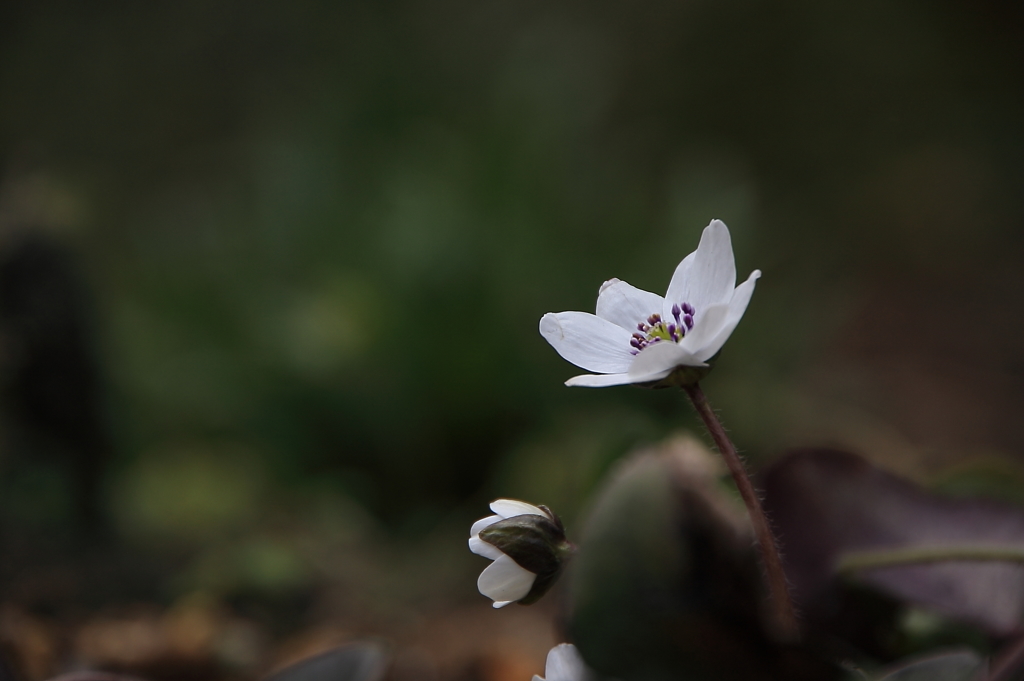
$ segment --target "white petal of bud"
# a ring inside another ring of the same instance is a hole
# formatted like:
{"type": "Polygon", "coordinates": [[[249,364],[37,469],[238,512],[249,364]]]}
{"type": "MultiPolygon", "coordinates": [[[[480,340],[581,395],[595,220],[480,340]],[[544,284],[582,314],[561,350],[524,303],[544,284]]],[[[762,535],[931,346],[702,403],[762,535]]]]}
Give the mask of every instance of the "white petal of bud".
{"type": "Polygon", "coordinates": [[[501,607],[497,602],[504,602],[516,601],[525,597],[530,591],[536,578],[535,574],[520,566],[507,555],[502,554],[481,573],[477,585],[480,593],[496,601],[495,607],[501,607]]]}

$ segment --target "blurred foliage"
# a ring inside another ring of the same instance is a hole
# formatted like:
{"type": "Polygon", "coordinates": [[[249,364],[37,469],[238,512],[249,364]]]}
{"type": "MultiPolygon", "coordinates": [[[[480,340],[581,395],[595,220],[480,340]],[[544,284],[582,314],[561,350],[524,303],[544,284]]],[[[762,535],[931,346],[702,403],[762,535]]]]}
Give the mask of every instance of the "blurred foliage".
{"type": "Polygon", "coordinates": [[[855,455],[831,450],[796,450],[774,463],[766,479],[765,504],[783,545],[785,566],[800,617],[801,637],[796,642],[781,642],[774,636],[747,518],[738,503],[719,487],[724,464],[694,438],[682,435],[621,460],[598,489],[582,532],[580,552],[568,569],[568,632],[590,666],[606,677],[642,681],[665,679],[899,679],[970,679],[991,662],[995,680],[1017,678],[1022,674],[1019,592],[1024,567],[1019,563],[1021,508],[989,501],[944,498],[871,467],[855,455]],[[868,547],[905,555],[925,547],[945,551],[946,560],[845,566],[842,559],[868,547]],[[964,546],[1014,550],[1017,558],[992,562],[964,559],[964,546]]]}
{"type": "MultiPolygon", "coordinates": [[[[109,437],[106,454],[88,454],[111,531],[150,559],[79,555],[75,573],[21,570],[22,564],[57,564],[78,542],[72,445],[29,437],[27,422],[6,408],[0,426],[0,523],[7,534],[1,583],[22,597],[153,593],[170,600],[196,590],[277,593],[309,605],[311,585],[331,584],[331,607],[381,618],[454,594],[472,599],[472,556],[448,556],[489,497],[522,496],[554,507],[572,527],[590,495],[621,453],[693,422],[681,395],[636,389],[566,390],[560,383],[575,372],[542,341],[535,328],[543,312],[592,308],[600,283],[613,276],[658,292],[712,217],[730,224],[741,277],[755,267],[765,272],[749,310],[706,384],[710,397],[755,465],[792,442],[843,443],[914,478],[931,477],[947,463],[977,456],[1019,460],[1024,449],[1024,324],[1019,266],[1024,248],[1023,23],[1016,2],[909,1],[824,5],[803,0],[738,2],[561,3],[441,1],[90,3],[17,1],[0,3],[0,257],[14,257],[24,232],[50,245],[83,289],[76,303],[100,383],[90,417],[109,437]],[[110,590],[82,586],[102,576],[110,590]]],[[[0,365],[10,374],[21,329],[0,328],[0,365]]]]}
{"type": "MultiPolygon", "coordinates": [[[[995,283],[1016,264],[1021,142],[1016,25],[1002,20],[1010,6],[900,3],[827,8],[810,3],[658,3],[626,12],[618,5],[464,3],[237,3],[223,2],[145,6],[9,3],[3,19],[0,137],[9,190],[79,253],[97,301],[101,347],[122,456],[206,438],[235,440],[260,451],[278,482],[324,474],[379,514],[416,529],[477,489],[519,442],[557,422],[569,406],[621,404],[655,414],[683,408],[628,390],[572,395],[558,384],[572,372],[536,337],[535,323],[545,310],[590,308],[599,282],[613,275],[658,290],[712,216],[732,225],[742,272],[758,265],[767,275],[722,364],[722,406],[763,401],[766,389],[789,375],[818,335],[828,332],[862,278],[980,275],[995,283]]],[[[730,411],[749,443],[772,442],[749,408],[730,411]]]]}
{"type": "Polygon", "coordinates": [[[571,567],[569,632],[588,664],[605,676],[630,681],[654,681],[686,678],[694,681],[838,679],[846,676],[831,657],[802,646],[781,644],[774,640],[759,568],[756,563],[749,524],[738,503],[723,494],[717,483],[723,467],[713,453],[691,437],[680,437],[630,457],[619,464],[598,491],[583,532],[579,554],[571,567]]]}

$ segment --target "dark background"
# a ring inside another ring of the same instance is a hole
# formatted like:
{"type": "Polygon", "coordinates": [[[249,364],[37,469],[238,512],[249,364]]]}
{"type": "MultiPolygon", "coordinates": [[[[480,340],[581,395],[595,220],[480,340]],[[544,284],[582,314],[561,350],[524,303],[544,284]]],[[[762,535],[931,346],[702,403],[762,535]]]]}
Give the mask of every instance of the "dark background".
{"type": "Polygon", "coordinates": [[[599,284],[613,275],[660,294],[711,218],[722,218],[732,231],[740,277],[763,270],[752,304],[704,387],[755,468],[789,445],[828,444],[850,447],[885,467],[927,483],[970,461],[1017,480],[1024,458],[1024,289],[1020,271],[1024,247],[1024,12],[1013,2],[501,2],[220,2],[6,2],[0,8],[0,357],[4,395],[0,453],[1,602],[52,625],[139,600],[165,607],[197,593],[260,621],[275,640],[318,622],[354,621],[347,631],[363,632],[464,602],[486,610],[472,583],[480,563],[463,549],[465,530],[495,496],[513,496],[551,504],[572,522],[608,465],[628,450],[695,423],[681,394],[624,388],[589,391],[561,386],[575,372],[538,336],[536,323],[545,311],[592,310],[599,284]]]}

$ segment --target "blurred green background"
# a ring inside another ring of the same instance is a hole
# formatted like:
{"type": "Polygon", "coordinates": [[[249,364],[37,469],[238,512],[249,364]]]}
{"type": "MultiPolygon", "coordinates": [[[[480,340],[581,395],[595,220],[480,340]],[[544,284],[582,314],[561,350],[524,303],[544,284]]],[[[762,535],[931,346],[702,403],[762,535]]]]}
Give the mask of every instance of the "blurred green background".
{"type": "MultiPolygon", "coordinates": [[[[787,445],[824,443],[849,446],[893,470],[920,477],[978,457],[1013,471],[1024,449],[1024,282],[1024,12],[1013,2],[615,2],[216,2],[6,2],[0,11],[0,251],[15,261],[27,239],[58,259],[95,381],[83,391],[104,444],[83,455],[73,442],[39,444],[10,389],[1,426],[0,506],[8,553],[1,593],[116,601],[131,579],[103,591],[25,585],[27,565],[61,565],[70,545],[87,547],[72,498],[75,460],[91,456],[98,474],[102,539],[155,558],[138,593],[287,588],[307,583],[328,537],[348,560],[359,562],[339,537],[386,536],[397,556],[432,550],[454,578],[397,576],[385,591],[395,601],[435,592],[476,600],[462,535],[492,497],[515,496],[550,504],[573,521],[607,466],[626,451],[694,423],[681,394],[624,388],[591,391],[561,386],[575,372],[536,333],[545,311],[592,310],[600,283],[613,276],[659,293],[712,217],[730,225],[741,279],[756,267],[764,272],[749,310],[704,388],[755,467],[787,445]]],[[[11,318],[3,329],[5,377],[16,374],[25,352],[11,318]]],[[[66,409],[73,398],[57,387],[49,395],[66,409]]]]}

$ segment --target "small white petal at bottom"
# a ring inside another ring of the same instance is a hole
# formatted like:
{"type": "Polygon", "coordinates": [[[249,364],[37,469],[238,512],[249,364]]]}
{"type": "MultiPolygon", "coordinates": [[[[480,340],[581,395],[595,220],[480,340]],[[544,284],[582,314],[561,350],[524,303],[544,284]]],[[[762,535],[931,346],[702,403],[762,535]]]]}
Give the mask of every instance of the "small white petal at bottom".
{"type": "Polygon", "coordinates": [[[589,678],[589,672],[575,645],[564,643],[551,649],[547,655],[545,670],[545,681],[583,681],[589,678]]]}

